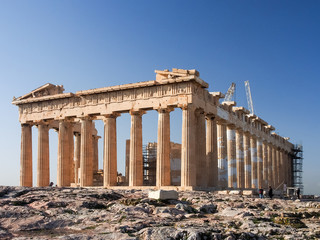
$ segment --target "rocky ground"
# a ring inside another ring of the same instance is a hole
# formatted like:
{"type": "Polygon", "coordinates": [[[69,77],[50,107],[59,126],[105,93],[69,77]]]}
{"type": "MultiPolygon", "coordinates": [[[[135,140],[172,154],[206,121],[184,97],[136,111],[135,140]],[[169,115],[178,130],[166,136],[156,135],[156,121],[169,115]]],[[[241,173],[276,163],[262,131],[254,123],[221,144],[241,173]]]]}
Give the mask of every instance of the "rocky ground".
{"type": "Polygon", "coordinates": [[[179,192],[179,200],[170,200],[164,201],[148,199],[148,191],[134,190],[122,190],[116,191],[93,188],[89,189],[63,188],[40,188],[0,187],[0,239],[158,239],[288,239],[320,239],[320,203],[316,201],[309,201],[273,199],[262,199],[232,195],[221,195],[208,192],[179,192]]]}

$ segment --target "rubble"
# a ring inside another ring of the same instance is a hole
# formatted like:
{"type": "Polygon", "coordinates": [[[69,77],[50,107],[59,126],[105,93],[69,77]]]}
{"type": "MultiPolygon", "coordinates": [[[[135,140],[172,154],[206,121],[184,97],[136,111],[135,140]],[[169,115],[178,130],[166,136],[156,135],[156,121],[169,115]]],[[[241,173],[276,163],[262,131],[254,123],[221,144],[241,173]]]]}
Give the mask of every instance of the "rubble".
{"type": "Polygon", "coordinates": [[[314,199],[310,200],[303,199],[299,201],[280,199],[259,199],[254,197],[198,191],[184,191],[180,192],[177,200],[148,199],[148,190],[113,190],[97,188],[52,188],[48,187],[38,188],[8,187],[0,186],[0,239],[155,239],[271,239],[320,239],[320,202],[314,199]]]}

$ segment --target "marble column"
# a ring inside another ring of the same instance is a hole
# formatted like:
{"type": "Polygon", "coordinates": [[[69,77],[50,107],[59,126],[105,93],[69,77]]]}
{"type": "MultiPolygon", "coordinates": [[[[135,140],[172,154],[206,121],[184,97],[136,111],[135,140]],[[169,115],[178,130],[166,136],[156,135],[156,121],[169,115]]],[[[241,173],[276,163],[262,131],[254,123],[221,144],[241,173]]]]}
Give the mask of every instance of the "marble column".
{"type": "Polygon", "coordinates": [[[69,124],[66,120],[62,120],[59,122],[58,143],[58,154],[57,181],[57,186],[60,187],[66,186],[70,186],[70,159],[69,134],[68,127],[69,129],[69,124]]]}
{"type": "Polygon", "coordinates": [[[31,187],[33,186],[32,165],[32,126],[28,124],[22,124],[21,127],[21,145],[20,166],[20,185],[26,187],[31,187]]]}
{"type": "Polygon", "coordinates": [[[131,116],[131,120],[130,141],[130,153],[129,182],[129,186],[143,186],[143,165],[142,144],[142,116],[143,112],[141,111],[134,111],[130,112],[131,116]]]}
{"type": "Polygon", "coordinates": [[[250,133],[248,132],[247,131],[244,135],[244,141],[243,139],[244,145],[244,172],[245,172],[244,176],[245,180],[245,185],[243,186],[247,189],[250,189],[252,185],[251,176],[251,156],[250,139],[250,133]]]}
{"type": "Polygon", "coordinates": [[[195,151],[195,115],[193,106],[182,107],[182,132],[181,167],[181,187],[187,187],[196,185],[196,174],[195,151]]]}
{"type": "Polygon", "coordinates": [[[157,139],[158,137],[157,146],[157,157],[156,178],[156,186],[158,187],[171,185],[171,181],[170,154],[170,110],[168,109],[159,109],[158,112],[158,134],[157,139]]]}
{"type": "Polygon", "coordinates": [[[74,123],[69,123],[68,132],[69,150],[69,164],[70,180],[69,178],[70,186],[75,177],[74,172],[75,167],[74,164],[74,133],[73,131],[74,123]]]}
{"type": "Polygon", "coordinates": [[[235,129],[233,125],[228,125],[227,128],[227,138],[228,166],[228,187],[231,188],[237,188],[237,174],[236,155],[236,144],[235,133],[235,129]]]}
{"type": "Polygon", "coordinates": [[[79,182],[79,178],[80,160],[80,156],[81,142],[81,138],[80,133],[75,133],[75,142],[74,159],[74,181],[77,185],[79,182]]]}
{"type": "Polygon", "coordinates": [[[217,143],[218,163],[218,184],[219,188],[224,189],[228,187],[228,171],[227,150],[227,142],[226,129],[226,125],[218,120],[217,125],[217,143]]]}
{"type": "Polygon", "coordinates": [[[257,139],[257,170],[258,186],[260,188],[262,188],[263,184],[263,152],[262,141],[259,139],[257,139]]]}
{"type": "Polygon", "coordinates": [[[49,186],[50,182],[49,160],[49,129],[48,125],[42,123],[38,125],[38,151],[37,172],[37,186],[40,187],[45,187],[49,186]]]}
{"type": "Polygon", "coordinates": [[[272,153],[272,146],[269,142],[268,144],[268,186],[274,185],[273,184],[273,171],[274,173],[273,169],[272,156],[273,158],[272,153]]]}
{"type": "Polygon", "coordinates": [[[276,150],[275,146],[272,146],[272,167],[273,171],[272,178],[272,182],[273,186],[271,187],[275,188],[277,183],[277,170],[276,172],[277,166],[277,157],[276,150]]]}
{"type": "Polygon", "coordinates": [[[205,121],[205,117],[204,113],[202,109],[198,109],[195,111],[196,125],[196,139],[195,143],[196,147],[196,165],[197,172],[196,181],[196,185],[201,188],[206,188],[207,186],[207,175],[206,154],[206,132],[205,121]]]}
{"type": "Polygon", "coordinates": [[[278,147],[276,150],[276,184],[275,188],[278,188],[280,184],[280,165],[281,167],[280,162],[280,150],[278,147]]]}
{"type": "Polygon", "coordinates": [[[92,136],[93,146],[93,172],[97,172],[99,167],[98,146],[98,141],[100,137],[101,136],[94,135],[92,136]]]}
{"type": "Polygon", "coordinates": [[[279,150],[279,166],[280,164],[279,171],[279,185],[283,186],[284,180],[285,182],[284,175],[284,152],[281,148],[281,150],[279,150]]]}
{"type": "Polygon", "coordinates": [[[269,164],[268,166],[269,161],[268,156],[268,143],[264,141],[263,144],[262,149],[263,147],[263,175],[262,184],[262,188],[267,189],[268,187],[268,172],[269,164]]]}
{"type": "Polygon", "coordinates": [[[84,118],[82,119],[81,120],[81,139],[80,160],[80,185],[81,187],[86,186],[92,186],[93,184],[93,159],[92,138],[92,120],[88,118],[84,118]]]}
{"type": "Polygon", "coordinates": [[[117,184],[117,140],[116,123],[116,119],[117,115],[107,115],[105,119],[104,120],[104,157],[103,161],[104,177],[104,187],[112,186],[116,186],[117,184]]]}
{"type": "Polygon", "coordinates": [[[218,185],[218,170],[217,149],[217,126],[216,122],[215,117],[214,115],[207,115],[206,118],[207,125],[206,130],[206,147],[207,167],[207,171],[208,181],[207,183],[208,187],[217,187],[218,185]]]}
{"type": "Polygon", "coordinates": [[[283,168],[284,170],[283,169],[284,173],[284,182],[288,187],[288,152],[286,151],[284,151],[283,156],[283,160],[284,164],[283,168]]]}
{"type": "Polygon", "coordinates": [[[245,187],[244,180],[244,154],[243,137],[243,133],[242,129],[236,129],[236,159],[237,177],[237,186],[239,189],[243,189],[245,187]]]}
{"type": "Polygon", "coordinates": [[[251,180],[252,178],[252,183],[251,187],[254,189],[257,189],[258,187],[258,178],[257,171],[258,173],[257,158],[257,141],[255,137],[253,136],[252,135],[250,141],[251,155],[252,171],[251,180]]]}

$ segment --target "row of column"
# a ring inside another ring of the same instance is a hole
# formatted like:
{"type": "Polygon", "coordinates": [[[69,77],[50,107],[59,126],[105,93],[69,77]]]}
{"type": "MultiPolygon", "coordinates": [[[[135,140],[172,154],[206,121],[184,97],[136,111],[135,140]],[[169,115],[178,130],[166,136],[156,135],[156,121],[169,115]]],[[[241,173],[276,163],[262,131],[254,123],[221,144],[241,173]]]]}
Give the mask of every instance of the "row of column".
{"type": "Polygon", "coordinates": [[[235,188],[239,189],[262,188],[266,188],[270,186],[277,188],[284,184],[292,184],[291,181],[290,170],[291,160],[288,153],[267,142],[255,137],[249,133],[236,128],[232,125],[228,125],[222,121],[217,125],[218,153],[218,172],[219,186],[222,188],[235,188]]]}
{"type": "MultiPolygon", "coordinates": [[[[197,187],[206,188],[210,187],[246,189],[271,186],[276,187],[284,183],[290,184],[290,167],[288,154],[272,145],[241,130],[232,125],[228,125],[216,119],[214,115],[207,115],[202,109],[197,109],[191,105],[182,107],[181,187],[197,187]]],[[[80,120],[82,132],[73,134],[73,123],[66,120],[59,121],[57,186],[69,186],[73,182],[77,183],[80,178],[80,186],[93,186],[93,171],[98,169],[97,157],[98,137],[92,138],[92,132],[93,124],[91,118],[84,118],[80,120]]],[[[170,113],[173,109],[166,108],[158,110],[158,137],[156,183],[158,187],[170,185],[170,113]]],[[[145,111],[131,111],[130,149],[129,172],[129,186],[143,186],[143,181],[142,130],[142,116],[145,111]]],[[[117,185],[117,144],[116,121],[118,114],[105,115],[104,122],[104,154],[103,159],[104,181],[104,187],[117,185]]],[[[38,153],[37,186],[49,186],[49,126],[44,124],[38,124],[38,153]]],[[[21,142],[21,186],[32,186],[32,148],[31,125],[23,124],[21,142]]]]}

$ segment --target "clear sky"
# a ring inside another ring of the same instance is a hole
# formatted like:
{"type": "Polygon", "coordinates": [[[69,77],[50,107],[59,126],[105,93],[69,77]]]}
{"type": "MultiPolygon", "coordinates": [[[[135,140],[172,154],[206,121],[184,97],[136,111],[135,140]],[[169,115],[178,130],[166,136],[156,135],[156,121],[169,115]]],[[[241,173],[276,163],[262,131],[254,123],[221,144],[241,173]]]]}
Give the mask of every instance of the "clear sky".
{"type": "MultiPolygon", "coordinates": [[[[254,105],[257,115],[276,127],[276,132],[285,137],[290,137],[293,143],[302,143],[304,147],[304,175],[305,193],[320,194],[320,132],[319,121],[320,115],[319,102],[320,85],[319,81],[320,45],[320,1],[226,1],[180,1],[176,0],[164,1],[58,1],[27,1],[1,0],[0,5],[0,74],[1,88],[0,185],[19,185],[20,133],[20,125],[18,119],[18,108],[11,104],[12,98],[23,95],[48,82],[61,85],[69,92],[155,79],[154,69],[169,69],[173,68],[197,69],[202,79],[209,83],[209,91],[217,91],[226,92],[232,81],[237,84],[236,99],[238,106],[247,107],[244,85],[245,79],[250,81],[254,105]]],[[[123,172],[124,158],[124,140],[129,137],[130,118],[127,113],[118,118],[118,155],[119,171],[123,172]]],[[[156,111],[143,116],[143,132],[144,142],[156,140],[156,111]]],[[[56,182],[57,132],[50,131],[51,180],[56,182]]],[[[172,114],[171,138],[176,142],[181,142],[181,111],[177,109],[172,114]]],[[[33,128],[34,166],[36,166],[36,157],[37,129],[33,128]]],[[[98,132],[102,135],[102,123],[97,121],[98,132]]],[[[100,151],[100,168],[102,159],[102,151],[100,151]]]]}

